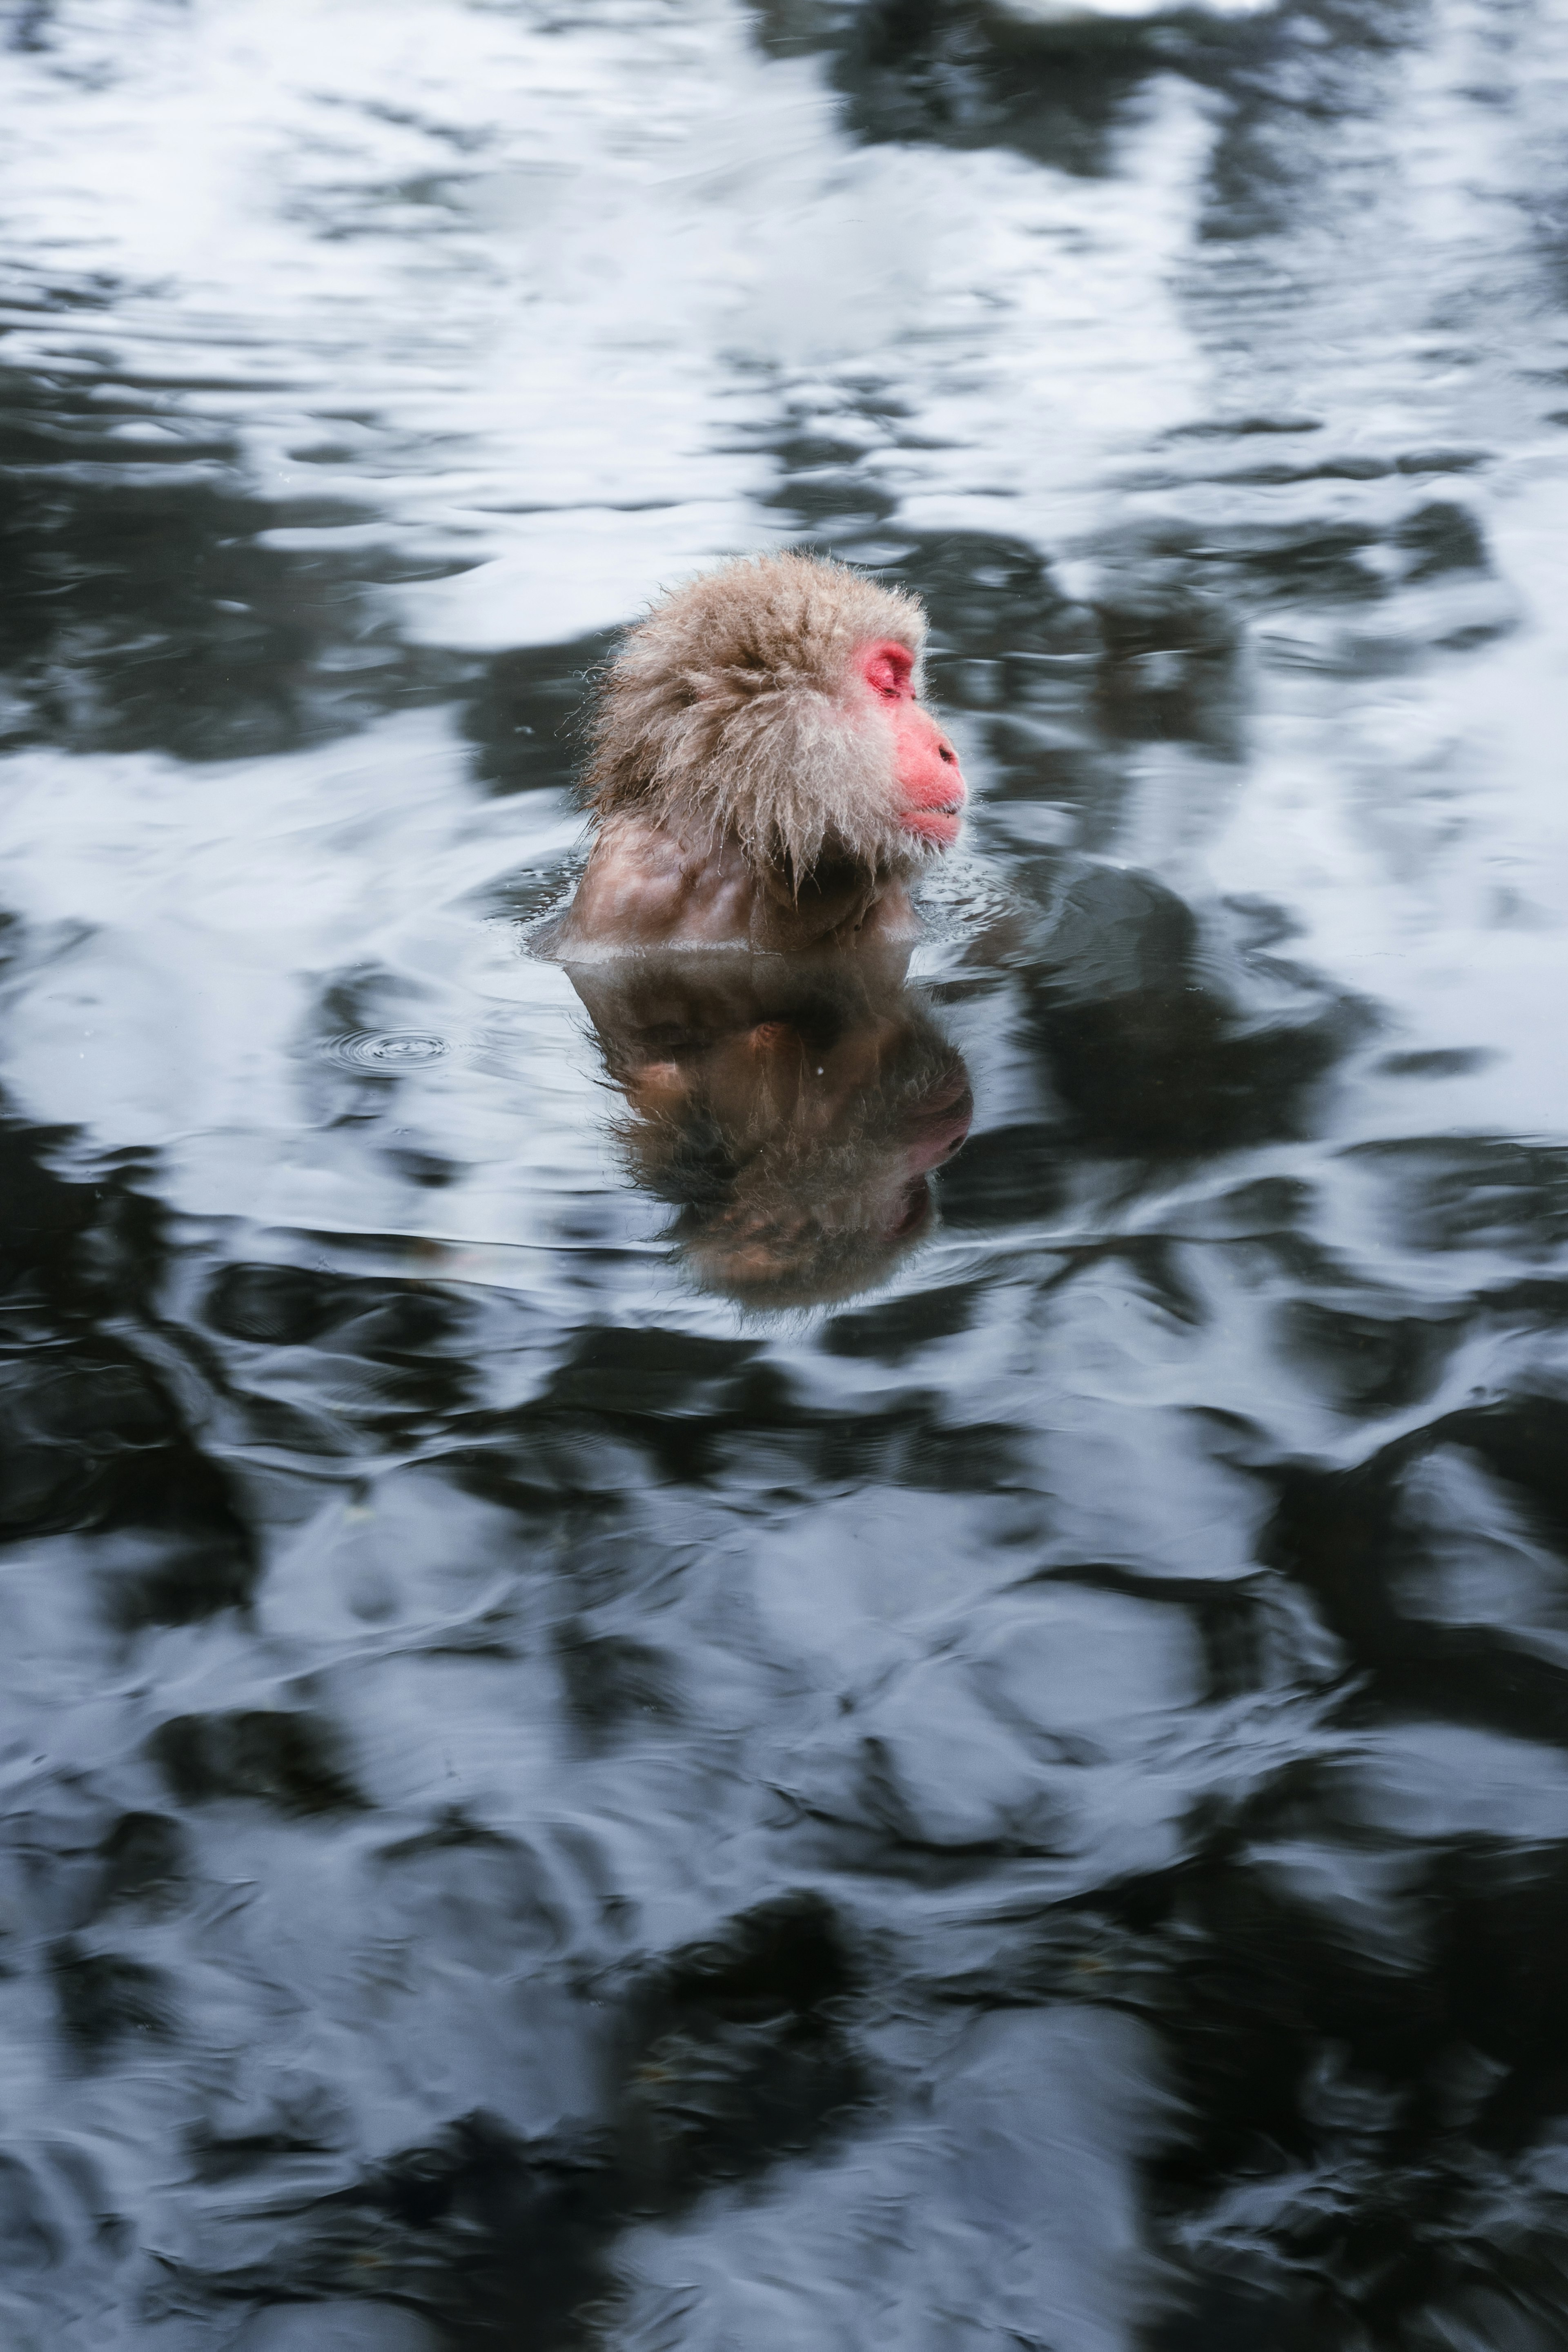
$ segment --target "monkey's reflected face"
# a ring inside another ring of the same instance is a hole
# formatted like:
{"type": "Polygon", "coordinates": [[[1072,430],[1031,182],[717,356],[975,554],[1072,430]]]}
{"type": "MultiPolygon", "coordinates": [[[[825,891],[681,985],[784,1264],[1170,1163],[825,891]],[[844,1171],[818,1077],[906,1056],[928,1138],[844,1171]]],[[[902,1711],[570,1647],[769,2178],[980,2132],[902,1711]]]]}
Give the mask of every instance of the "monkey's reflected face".
{"type": "Polygon", "coordinates": [[[889,639],[864,647],[855,660],[860,677],[894,730],[897,814],[902,828],[921,841],[946,847],[957,840],[967,793],[957,754],[932,716],[915,695],[913,657],[906,646],[889,639]]]}
{"type": "Polygon", "coordinates": [[[865,958],[842,958],[805,969],[783,958],[748,957],[735,972],[701,970],[698,959],[662,959],[628,976],[583,969],[573,972],[628,1112],[616,1133],[633,1181],[679,1210],[668,1237],[697,1283],[758,1308],[800,1307],[844,1297],[880,1282],[933,1222],[930,1173],[956,1152],[968,1134],[973,1106],[964,1063],[899,977],[865,958]]]}

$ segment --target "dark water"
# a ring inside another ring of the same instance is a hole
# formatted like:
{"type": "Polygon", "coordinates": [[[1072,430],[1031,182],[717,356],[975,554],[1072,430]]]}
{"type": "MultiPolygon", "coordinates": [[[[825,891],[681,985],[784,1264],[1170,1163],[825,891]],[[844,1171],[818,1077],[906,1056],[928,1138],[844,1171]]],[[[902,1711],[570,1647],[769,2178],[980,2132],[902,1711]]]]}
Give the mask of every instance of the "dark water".
{"type": "Polygon", "coordinates": [[[1561,777],[1568,472],[1568,17],[1542,0],[1375,0],[1049,28],[1044,7],[739,0],[30,2],[0,13],[0,457],[5,1355],[0,1496],[0,2307],[7,2352],[614,2347],[612,2352],[1546,2352],[1568,2340],[1568,824],[1561,777]],[[720,1006],[581,996],[525,940],[572,870],[571,723],[591,667],[656,583],[731,547],[830,546],[921,591],[977,814],[911,974],[800,1020],[830,1073],[768,1196],[797,1282],[789,1313],[745,1313],[720,1006]],[[622,1092],[656,1051],[710,1072],[707,1141],[668,1153],[622,1092]]]}

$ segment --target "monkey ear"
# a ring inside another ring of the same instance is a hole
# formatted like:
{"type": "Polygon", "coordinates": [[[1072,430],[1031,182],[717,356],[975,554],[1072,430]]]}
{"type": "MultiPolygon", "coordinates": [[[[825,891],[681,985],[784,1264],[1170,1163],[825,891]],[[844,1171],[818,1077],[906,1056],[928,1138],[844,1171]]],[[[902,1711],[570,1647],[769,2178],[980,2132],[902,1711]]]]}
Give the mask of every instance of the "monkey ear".
{"type": "Polygon", "coordinates": [[[913,656],[908,648],[898,641],[887,640],[875,643],[862,649],[858,657],[859,672],[873,690],[892,699],[901,698],[911,692],[913,656]]]}

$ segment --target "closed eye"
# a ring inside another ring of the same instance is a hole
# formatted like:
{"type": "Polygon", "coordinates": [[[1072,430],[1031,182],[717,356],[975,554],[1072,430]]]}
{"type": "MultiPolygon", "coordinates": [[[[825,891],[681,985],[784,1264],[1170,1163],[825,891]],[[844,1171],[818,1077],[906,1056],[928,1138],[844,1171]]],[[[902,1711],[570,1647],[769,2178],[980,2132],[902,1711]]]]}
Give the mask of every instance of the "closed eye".
{"type": "Polygon", "coordinates": [[[949,747],[942,746],[940,751],[940,756],[944,762],[950,764],[956,764],[956,755],[949,747]]]}

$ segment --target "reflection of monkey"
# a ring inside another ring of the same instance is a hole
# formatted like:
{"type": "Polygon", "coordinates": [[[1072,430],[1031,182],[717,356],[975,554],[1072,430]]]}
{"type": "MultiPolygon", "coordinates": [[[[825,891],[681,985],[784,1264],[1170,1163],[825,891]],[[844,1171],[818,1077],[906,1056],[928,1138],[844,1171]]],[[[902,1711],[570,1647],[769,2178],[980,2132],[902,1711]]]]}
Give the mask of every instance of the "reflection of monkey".
{"type": "Polygon", "coordinates": [[[769,950],[910,934],[914,926],[904,885],[924,861],[957,839],[965,790],[955,752],[919,695],[925,618],[917,602],[840,564],[790,555],[739,560],[668,596],[629,634],[601,689],[585,789],[597,834],[573,905],[555,931],[556,950],[568,960],[617,947],[741,944],[769,950]]]}
{"type": "Polygon", "coordinates": [[[675,952],[571,966],[571,978],[595,1024],[608,1071],[629,1108],[617,1135],[634,1181],[679,1210],[668,1236],[699,1285],[760,1309],[795,1307],[847,1297],[881,1280],[931,1223],[930,1171],[953,1155],[968,1132],[973,1103],[964,1063],[903,982],[904,952],[729,956],[675,952]]]}

